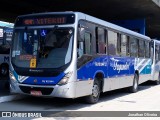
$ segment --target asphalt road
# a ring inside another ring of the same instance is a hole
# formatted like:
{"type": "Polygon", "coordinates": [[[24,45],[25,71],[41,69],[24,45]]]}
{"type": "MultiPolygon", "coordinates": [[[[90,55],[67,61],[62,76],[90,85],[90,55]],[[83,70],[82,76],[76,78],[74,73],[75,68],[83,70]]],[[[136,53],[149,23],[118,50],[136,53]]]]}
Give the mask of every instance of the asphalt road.
{"type": "MultiPolygon", "coordinates": [[[[160,85],[154,85],[151,81],[146,83],[139,86],[139,91],[136,93],[129,93],[124,89],[108,92],[101,94],[100,101],[96,104],[86,104],[83,100],[82,98],[74,99],[70,99],[50,98],[30,97],[26,97],[25,99],[14,101],[2,103],[0,103],[0,111],[160,111],[160,85]]],[[[38,120],[43,119],[41,118],[37,118],[37,120],[38,120]]],[[[82,118],[85,120],[88,118],[82,118]]],[[[115,118],[115,119],[119,120],[116,118],[115,118]]],[[[76,118],[79,119],[81,118],[76,118]]]]}

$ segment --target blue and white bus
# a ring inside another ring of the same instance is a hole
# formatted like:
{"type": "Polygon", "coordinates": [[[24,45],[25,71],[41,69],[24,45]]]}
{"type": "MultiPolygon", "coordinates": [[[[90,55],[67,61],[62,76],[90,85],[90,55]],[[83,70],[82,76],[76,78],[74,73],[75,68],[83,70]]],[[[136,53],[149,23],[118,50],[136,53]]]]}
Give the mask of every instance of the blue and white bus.
{"type": "Polygon", "coordinates": [[[157,74],[153,75],[155,70],[153,66],[156,66],[155,57],[156,52],[154,48],[155,42],[148,37],[132,31],[99,19],[79,12],[52,12],[48,13],[41,13],[18,16],[15,22],[13,37],[13,41],[11,53],[10,80],[10,89],[12,93],[17,93],[38,96],[47,96],[67,98],[72,98],[85,97],[88,103],[97,103],[101,92],[104,92],[122,88],[129,87],[130,92],[136,92],[138,89],[138,85],[148,80],[154,80],[159,85],[159,78],[157,74]]]}
{"type": "MultiPolygon", "coordinates": [[[[13,28],[6,27],[2,26],[4,27],[0,27],[0,78],[1,82],[3,80],[10,80],[8,79],[9,77],[9,59],[10,49],[11,41],[13,30],[13,28]]],[[[1,22],[0,20],[0,24],[1,26],[1,22]]],[[[7,23],[6,24],[7,26],[7,23]]]]}
{"type": "Polygon", "coordinates": [[[155,84],[158,84],[156,85],[160,84],[160,40],[152,39],[152,45],[151,49],[152,55],[151,54],[152,61],[152,65],[151,70],[152,68],[151,74],[151,78],[150,79],[155,81],[155,84]]]}

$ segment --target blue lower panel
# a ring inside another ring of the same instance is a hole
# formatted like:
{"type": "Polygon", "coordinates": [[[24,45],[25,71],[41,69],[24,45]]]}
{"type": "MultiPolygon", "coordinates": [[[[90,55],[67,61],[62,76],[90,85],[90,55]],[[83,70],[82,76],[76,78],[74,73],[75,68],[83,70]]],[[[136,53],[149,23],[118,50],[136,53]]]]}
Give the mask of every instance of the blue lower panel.
{"type": "Polygon", "coordinates": [[[28,77],[24,82],[23,80],[22,84],[26,84],[41,85],[55,85],[63,78],[65,74],[63,73],[62,73],[56,77],[28,77]]]}
{"type": "MultiPolygon", "coordinates": [[[[146,74],[150,74],[151,72],[151,66],[149,62],[146,66],[143,65],[145,64],[140,64],[140,66],[138,66],[140,62],[140,60],[137,64],[135,60],[137,58],[125,57],[109,56],[103,55],[105,56],[99,56],[94,59],[91,60],[87,63],[79,68],[78,72],[77,70],[78,79],[85,80],[89,79],[90,78],[94,79],[95,76],[97,72],[99,72],[103,73],[104,77],[106,78],[110,77],[109,78],[117,76],[129,76],[134,74],[135,73],[135,69],[136,67],[139,71],[139,67],[140,68],[144,67],[140,73],[146,74]]],[[[148,61],[147,59],[141,59],[145,62],[144,63],[148,61]]]]}

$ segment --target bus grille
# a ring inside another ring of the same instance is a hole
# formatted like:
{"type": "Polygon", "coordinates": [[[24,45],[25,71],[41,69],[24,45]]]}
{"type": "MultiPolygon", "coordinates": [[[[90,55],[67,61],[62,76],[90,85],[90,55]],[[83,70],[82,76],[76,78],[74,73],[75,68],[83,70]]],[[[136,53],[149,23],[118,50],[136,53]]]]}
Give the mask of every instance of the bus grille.
{"type": "Polygon", "coordinates": [[[41,91],[42,93],[42,95],[50,95],[52,93],[53,89],[54,88],[49,88],[39,87],[35,87],[23,86],[19,86],[21,90],[25,93],[30,94],[31,91],[33,90],[37,91],[41,91]]]}

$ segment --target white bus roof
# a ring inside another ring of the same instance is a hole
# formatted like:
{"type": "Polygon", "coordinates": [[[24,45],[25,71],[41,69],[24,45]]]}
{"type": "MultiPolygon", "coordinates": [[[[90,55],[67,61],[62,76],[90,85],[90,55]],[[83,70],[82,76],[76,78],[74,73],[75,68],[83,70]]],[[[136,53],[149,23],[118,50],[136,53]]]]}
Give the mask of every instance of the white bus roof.
{"type": "Polygon", "coordinates": [[[154,39],[151,40],[155,41],[156,44],[160,44],[160,40],[154,39]]]}
{"type": "Polygon", "coordinates": [[[112,29],[123,32],[124,33],[139,37],[140,38],[148,40],[151,40],[151,38],[147,36],[141,34],[130,30],[119,26],[106,21],[99,19],[89,15],[82,13],[76,12],[79,14],[84,14],[84,16],[85,16],[87,21],[92,21],[90,22],[98,23],[100,25],[105,26],[112,29]]]}
{"type": "Polygon", "coordinates": [[[79,19],[84,19],[91,22],[96,23],[103,26],[119,31],[124,33],[139,37],[139,38],[149,40],[150,42],[151,38],[136,32],[130,30],[119,26],[106,21],[100,19],[86,14],[81,12],[65,11],[67,12],[49,12],[37,13],[24,15],[20,15],[19,17],[23,17],[33,15],[38,15],[53,14],[68,14],[70,13],[75,14],[77,15],[79,19]]]}

